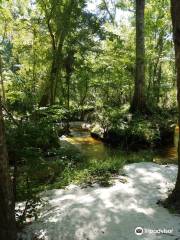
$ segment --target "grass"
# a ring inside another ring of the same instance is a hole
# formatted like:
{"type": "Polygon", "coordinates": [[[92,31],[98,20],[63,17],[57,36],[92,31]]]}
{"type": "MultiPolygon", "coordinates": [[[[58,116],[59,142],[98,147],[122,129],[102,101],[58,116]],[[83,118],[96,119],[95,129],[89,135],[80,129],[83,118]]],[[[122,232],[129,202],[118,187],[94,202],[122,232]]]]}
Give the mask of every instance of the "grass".
{"type": "Polygon", "coordinates": [[[109,157],[105,159],[100,160],[98,159],[85,159],[81,162],[80,162],[76,165],[66,166],[66,167],[63,172],[57,176],[56,180],[51,184],[47,186],[47,189],[59,188],[63,188],[70,184],[74,184],[86,186],[87,185],[91,185],[96,182],[97,183],[103,186],[107,186],[111,185],[111,177],[118,174],[125,164],[133,163],[138,162],[152,162],[153,160],[153,155],[154,155],[152,151],[142,151],[140,152],[133,152],[129,153],[121,152],[121,155],[109,157]]]}
{"type": "Polygon", "coordinates": [[[85,186],[90,186],[94,183],[98,183],[102,186],[108,186],[112,184],[112,176],[119,174],[124,165],[129,163],[153,161],[153,152],[149,151],[133,152],[128,153],[126,152],[119,151],[117,155],[113,155],[104,159],[94,159],[88,158],[81,154],[73,148],[74,149],[68,149],[63,150],[59,156],[54,159],[46,160],[41,160],[42,162],[37,165],[29,167],[31,169],[20,169],[19,173],[17,191],[18,200],[22,201],[44,190],[64,188],[70,184],[75,184],[85,186]],[[27,175],[29,176],[28,187],[26,183],[27,175]]]}
{"type": "Polygon", "coordinates": [[[29,203],[26,215],[23,214],[23,211],[17,212],[18,216],[18,222],[19,226],[23,226],[26,222],[26,218],[29,216],[36,218],[38,217],[38,206],[42,206],[42,200],[37,194],[45,190],[65,188],[68,184],[74,184],[79,185],[83,187],[92,186],[92,184],[97,183],[103,187],[107,187],[113,184],[112,177],[119,174],[123,174],[121,170],[125,164],[138,162],[153,161],[153,152],[142,151],[137,153],[133,152],[129,153],[121,152],[117,155],[110,156],[104,159],[95,159],[87,158],[83,155],[75,151],[75,149],[71,149],[66,149],[60,156],[53,159],[47,160],[41,159],[41,162],[28,168],[26,166],[19,169],[19,175],[17,183],[17,201],[26,201],[29,203]]]}

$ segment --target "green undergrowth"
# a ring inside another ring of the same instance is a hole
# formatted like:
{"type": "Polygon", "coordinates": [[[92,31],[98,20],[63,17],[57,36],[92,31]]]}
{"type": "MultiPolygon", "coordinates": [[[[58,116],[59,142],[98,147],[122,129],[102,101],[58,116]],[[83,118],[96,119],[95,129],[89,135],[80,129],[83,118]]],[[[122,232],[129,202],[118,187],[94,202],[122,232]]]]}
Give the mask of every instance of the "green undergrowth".
{"type": "Polygon", "coordinates": [[[16,202],[26,201],[26,205],[25,210],[18,212],[18,221],[22,226],[25,222],[27,217],[30,216],[37,218],[36,216],[41,199],[38,197],[40,192],[46,190],[64,188],[70,184],[76,184],[85,187],[97,183],[105,187],[109,186],[114,183],[112,180],[115,175],[119,174],[119,171],[125,164],[144,161],[152,161],[153,157],[151,152],[142,151],[140,152],[132,152],[128,153],[120,150],[117,154],[117,149],[110,155],[97,159],[94,157],[86,155],[82,152],[73,144],[63,144],[59,139],[58,130],[55,124],[47,118],[44,117],[37,120],[23,120],[16,125],[9,121],[5,121],[6,127],[6,140],[9,154],[9,158],[11,169],[11,174],[15,184],[15,196],[16,202]]]}
{"type": "Polygon", "coordinates": [[[120,145],[124,149],[135,150],[139,149],[156,148],[165,145],[172,144],[174,139],[174,129],[177,122],[177,113],[169,110],[159,110],[150,115],[132,114],[125,108],[125,110],[123,109],[105,108],[99,112],[96,124],[92,130],[92,136],[98,137],[102,139],[103,141],[112,145],[120,145]]]}
{"type": "Polygon", "coordinates": [[[84,187],[92,186],[95,182],[101,186],[106,187],[113,185],[113,177],[117,175],[122,174],[121,170],[125,164],[140,162],[153,161],[153,152],[149,151],[133,152],[128,153],[126,152],[120,152],[117,156],[107,157],[104,159],[93,159],[84,155],[74,146],[60,146],[58,148],[54,148],[48,151],[49,155],[39,154],[32,149],[28,149],[29,153],[25,155],[27,158],[21,161],[17,168],[16,187],[16,201],[19,202],[26,201],[26,208],[21,211],[17,211],[16,213],[18,221],[18,226],[24,226],[28,217],[32,219],[37,219],[39,212],[39,210],[43,203],[41,198],[38,194],[46,190],[57,189],[61,189],[71,184],[75,184],[84,187]]]}
{"type": "Polygon", "coordinates": [[[94,157],[85,155],[76,147],[71,144],[64,144],[60,143],[55,125],[49,119],[43,118],[32,122],[32,120],[22,121],[18,127],[10,122],[6,121],[6,137],[9,153],[9,157],[13,178],[15,178],[16,188],[16,201],[24,201],[32,198],[40,192],[44,190],[56,188],[63,188],[72,183],[82,185],[91,185],[96,182],[103,186],[107,186],[111,184],[111,179],[113,175],[119,174],[119,171],[125,164],[144,161],[153,161],[153,152],[151,151],[128,152],[122,151],[117,152],[117,148],[111,155],[97,159],[94,157]]]}
{"type": "Polygon", "coordinates": [[[29,166],[27,169],[20,169],[18,181],[18,187],[17,191],[19,200],[23,200],[27,199],[28,194],[35,195],[40,192],[46,190],[64,188],[70,184],[75,184],[83,186],[90,186],[94,183],[97,183],[104,187],[112,184],[112,177],[119,174],[119,170],[126,164],[131,163],[153,161],[153,152],[146,151],[138,152],[134,152],[128,153],[122,152],[122,156],[114,156],[104,159],[100,160],[94,159],[90,159],[83,155],[75,148],[69,149],[61,149],[59,155],[55,157],[47,159],[41,159],[38,165],[29,166]],[[29,177],[29,188],[27,188],[26,173],[29,177]]]}
{"type": "Polygon", "coordinates": [[[152,161],[153,159],[153,153],[151,152],[147,153],[146,151],[143,151],[138,153],[132,152],[128,154],[124,152],[123,151],[121,156],[116,156],[110,157],[104,160],[95,160],[97,159],[90,160],[79,168],[80,169],[75,169],[75,170],[72,174],[72,182],[76,184],[91,185],[94,183],[97,183],[103,186],[108,186],[112,184],[112,176],[120,174],[120,169],[122,169],[125,164],[128,164],[138,162],[143,162],[152,161]]]}

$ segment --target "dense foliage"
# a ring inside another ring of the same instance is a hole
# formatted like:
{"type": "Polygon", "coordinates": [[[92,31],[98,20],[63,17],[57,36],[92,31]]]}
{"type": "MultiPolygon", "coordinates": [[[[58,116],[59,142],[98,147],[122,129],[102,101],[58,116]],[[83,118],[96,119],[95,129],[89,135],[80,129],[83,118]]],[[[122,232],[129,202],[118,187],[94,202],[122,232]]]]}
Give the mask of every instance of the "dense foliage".
{"type": "MultiPolygon", "coordinates": [[[[87,121],[91,123],[91,134],[109,144],[115,145],[120,144],[122,150],[128,151],[133,149],[150,148],[164,144],[164,140],[173,141],[174,128],[177,120],[177,112],[174,55],[172,44],[172,34],[170,14],[170,4],[168,0],[158,0],[147,1],[145,8],[145,60],[145,85],[143,91],[148,111],[144,114],[140,113],[131,113],[130,108],[135,88],[136,59],[135,32],[135,6],[132,0],[102,1],[70,0],[41,0],[31,1],[27,0],[9,1],[1,0],[0,5],[0,71],[1,93],[5,120],[7,144],[16,201],[23,200],[29,200],[30,204],[29,209],[36,205],[32,200],[39,201],[36,194],[42,190],[54,187],[64,187],[72,182],[92,184],[97,181],[105,185],[110,184],[110,176],[117,173],[125,162],[141,161],[129,155],[122,153],[122,159],[113,158],[104,160],[88,159],[74,146],[63,146],[59,139],[64,134],[71,134],[70,121],[87,121]]],[[[150,154],[148,160],[152,160],[152,155],[150,154]]],[[[143,155],[141,160],[145,160],[143,155]]]]}

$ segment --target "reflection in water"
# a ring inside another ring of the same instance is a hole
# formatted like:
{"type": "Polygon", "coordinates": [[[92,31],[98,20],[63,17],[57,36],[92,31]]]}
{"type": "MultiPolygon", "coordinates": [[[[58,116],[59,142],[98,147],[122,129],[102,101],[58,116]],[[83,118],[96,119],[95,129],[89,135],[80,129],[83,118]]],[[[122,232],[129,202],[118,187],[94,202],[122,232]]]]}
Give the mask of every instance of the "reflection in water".
{"type": "Polygon", "coordinates": [[[178,146],[179,132],[179,128],[177,125],[175,129],[174,140],[174,144],[170,146],[164,148],[158,151],[157,157],[154,160],[155,162],[164,164],[169,163],[177,163],[177,150],[178,146]]]}
{"type": "Polygon", "coordinates": [[[66,136],[66,137],[62,139],[74,145],[84,154],[89,158],[94,159],[98,159],[102,160],[111,157],[121,156],[122,154],[122,150],[121,152],[120,148],[114,148],[107,145],[102,142],[102,141],[92,138],[89,132],[85,130],[79,129],[71,129],[71,133],[70,136],[66,136]]]}
{"type": "MultiPolygon", "coordinates": [[[[119,147],[114,148],[104,144],[102,141],[92,138],[89,132],[88,131],[77,128],[73,128],[72,130],[71,128],[71,132],[70,136],[64,136],[61,140],[63,139],[63,141],[67,142],[74,145],[84,154],[89,158],[94,159],[105,159],[111,157],[120,157],[122,156],[122,152],[119,147]]],[[[158,150],[153,159],[154,162],[163,164],[172,163],[176,163],[177,161],[177,150],[178,140],[179,128],[177,127],[176,126],[174,140],[174,145],[163,148],[159,150],[158,150]]],[[[137,151],[136,155],[140,157],[140,155],[137,151]]]]}

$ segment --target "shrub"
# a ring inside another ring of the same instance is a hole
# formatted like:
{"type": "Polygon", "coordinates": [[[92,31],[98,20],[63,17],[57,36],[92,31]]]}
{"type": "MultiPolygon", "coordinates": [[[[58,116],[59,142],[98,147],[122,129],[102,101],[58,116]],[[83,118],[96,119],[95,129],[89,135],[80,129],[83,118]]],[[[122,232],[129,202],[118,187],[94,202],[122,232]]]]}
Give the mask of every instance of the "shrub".
{"type": "Polygon", "coordinates": [[[35,110],[31,115],[31,119],[34,120],[38,121],[42,119],[47,122],[50,123],[54,123],[59,122],[66,121],[68,116],[68,112],[65,108],[61,108],[58,106],[54,105],[54,106],[45,107],[41,107],[41,108],[35,110]]]}

